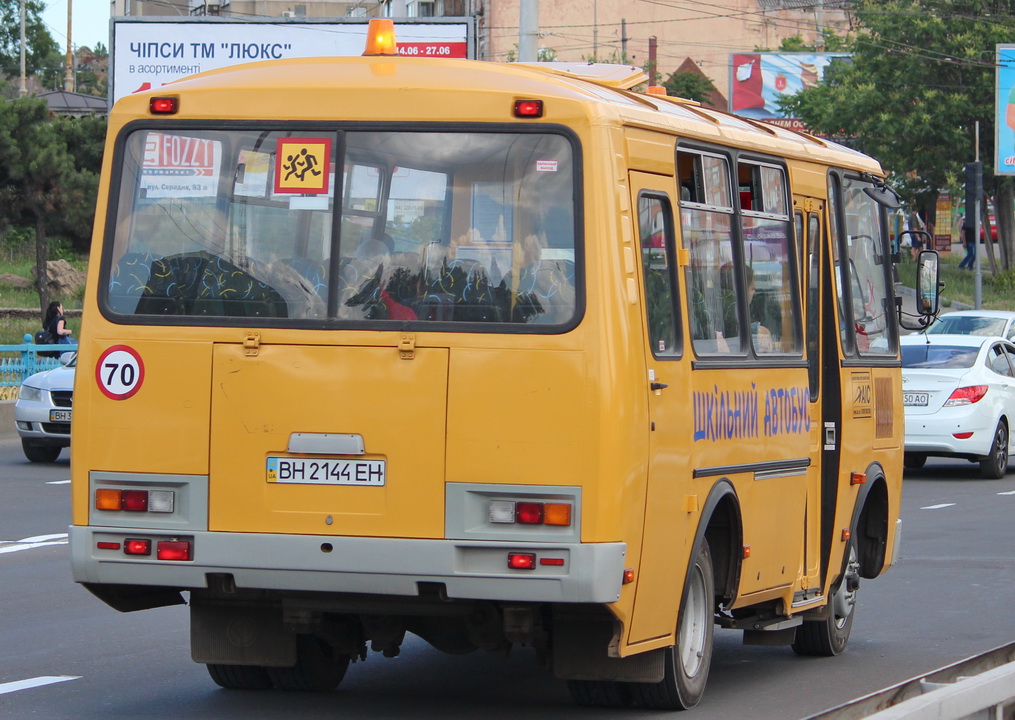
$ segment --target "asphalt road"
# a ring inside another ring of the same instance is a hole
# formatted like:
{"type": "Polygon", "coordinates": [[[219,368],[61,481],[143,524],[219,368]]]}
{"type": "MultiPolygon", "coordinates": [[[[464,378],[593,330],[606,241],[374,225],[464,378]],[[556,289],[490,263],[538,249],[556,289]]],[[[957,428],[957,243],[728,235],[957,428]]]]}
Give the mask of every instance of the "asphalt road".
{"type": "MultiPolygon", "coordinates": [[[[573,706],[563,683],[548,676],[524,647],[503,658],[480,653],[463,656],[446,656],[413,638],[394,661],[372,653],[367,662],[354,664],[337,692],[318,695],[274,691],[245,693],[220,690],[189,656],[187,609],[175,607],[124,615],[111,610],[71,581],[65,535],[69,516],[69,467],[66,450],[55,465],[32,465],[23,459],[17,440],[0,439],[0,719],[226,719],[441,718],[569,718],[663,717],[667,713],[595,710],[573,706]]],[[[1015,472],[999,481],[980,480],[969,462],[931,460],[923,470],[906,477],[903,503],[904,533],[901,563],[880,579],[862,583],[849,649],[839,658],[797,658],[789,648],[742,646],[739,633],[718,630],[709,687],[701,705],[685,718],[709,719],[794,720],[1015,639],[1015,624],[1008,606],[1015,584],[1012,511],[1015,507],[1015,472]]]]}

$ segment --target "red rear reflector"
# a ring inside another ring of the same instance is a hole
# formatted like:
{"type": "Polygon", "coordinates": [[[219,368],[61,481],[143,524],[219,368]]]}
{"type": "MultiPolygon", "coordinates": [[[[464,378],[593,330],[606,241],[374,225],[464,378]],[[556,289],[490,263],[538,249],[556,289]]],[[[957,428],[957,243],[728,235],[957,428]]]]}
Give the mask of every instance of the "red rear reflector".
{"type": "Polygon", "coordinates": [[[959,433],[954,433],[953,436],[958,439],[966,439],[970,438],[973,434],[973,432],[963,432],[959,433]]]}
{"type": "Polygon", "coordinates": [[[515,509],[515,514],[516,522],[520,524],[542,524],[544,519],[544,507],[542,503],[532,502],[517,502],[515,509]]]}
{"type": "Polygon", "coordinates": [[[151,555],[151,540],[147,539],[126,539],[124,542],[124,553],[130,555],[140,555],[147,556],[151,555]]]}
{"type": "Polygon", "coordinates": [[[97,542],[97,549],[113,550],[117,550],[121,548],[121,544],[118,542],[104,541],[97,542]]]}
{"type": "Polygon", "coordinates": [[[539,100],[516,100],[514,106],[514,113],[515,117],[539,118],[543,116],[543,101],[539,100]]]}
{"type": "Polygon", "coordinates": [[[157,544],[157,559],[162,560],[187,561],[191,560],[191,543],[188,541],[159,541],[157,544]]]}
{"type": "Polygon", "coordinates": [[[539,564],[545,566],[564,566],[565,562],[564,558],[555,558],[545,557],[539,559],[539,564]]]}
{"type": "Polygon", "coordinates": [[[139,512],[147,512],[148,508],[148,490],[124,490],[122,493],[122,509],[126,511],[139,512]]]}
{"type": "Polygon", "coordinates": [[[534,569],[536,564],[536,555],[533,553],[508,553],[508,567],[511,569],[534,569]]]}
{"type": "Polygon", "coordinates": [[[153,114],[175,114],[178,110],[178,98],[174,97],[154,97],[150,99],[150,112],[153,114]]]}

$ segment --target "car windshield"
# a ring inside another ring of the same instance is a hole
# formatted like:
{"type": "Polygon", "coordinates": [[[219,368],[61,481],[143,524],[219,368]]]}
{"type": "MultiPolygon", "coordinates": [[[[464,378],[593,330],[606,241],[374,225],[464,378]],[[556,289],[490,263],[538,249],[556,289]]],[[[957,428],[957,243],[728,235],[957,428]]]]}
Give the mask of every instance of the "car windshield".
{"type": "Polygon", "coordinates": [[[926,343],[915,345],[902,345],[902,368],[969,368],[973,366],[979,351],[978,347],[948,345],[938,345],[926,343]]]}
{"type": "Polygon", "coordinates": [[[1007,320],[1003,318],[980,316],[959,316],[943,315],[926,332],[930,334],[956,334],[986,336],[1003,336],[1007,320]]]}

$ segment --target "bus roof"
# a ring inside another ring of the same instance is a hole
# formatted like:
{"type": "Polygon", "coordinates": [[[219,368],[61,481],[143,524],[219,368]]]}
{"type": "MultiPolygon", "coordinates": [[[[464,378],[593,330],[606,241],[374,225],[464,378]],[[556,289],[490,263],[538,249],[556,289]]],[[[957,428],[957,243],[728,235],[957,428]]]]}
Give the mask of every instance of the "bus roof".
{"type": "Polygon", "coordinates": [[[497,63],[469,60],[390,57],[337,57],[287,59],[231,66],[189,76],[154,90],[125,97],[115,105],[113,115],[148,116],[148,98],[161,95],[184,95],[177,118],[325,120],[379,121],[460,122],[516,121],[512,114],[514,99],[543,99],[548,104],[542,121],[567,124],[593,121],[629,125],[707,142],[729,144],[761,152],[882,174],[880,165],[870,157],[836,143],[782,127],[704,107],[685,99],[635,92],[628,88],[645,78],[639,67],[588,63],[497,63]],[[356,102],[348,102],[350,92],[355,94],[356,102]]]}

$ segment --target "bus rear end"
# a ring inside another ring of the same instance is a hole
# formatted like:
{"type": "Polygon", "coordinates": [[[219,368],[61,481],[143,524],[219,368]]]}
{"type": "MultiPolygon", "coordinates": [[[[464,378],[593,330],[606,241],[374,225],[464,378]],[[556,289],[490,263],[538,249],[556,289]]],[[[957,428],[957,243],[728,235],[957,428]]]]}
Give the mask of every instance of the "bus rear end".
{"type": "Polygon", "coordinates": [[[445,651],[504,650],[515,641],[546,648],[553,607],[597,613],[620,598],[628,547],[616,525],[588,521],[596,489],[602,359],[592,351],[583,281],[582,145],[576,130],[545,120],[504,91],[446,92],[441,81],[473,82],[454,62],[398,66],[398,61],[354,60],[273,64],[199,76],[160,94],[126,98],[112,113],[80,352],[73,454],[74,522],[71,531],[74,578],[116,609],[131,611],[181,602],[189,591],[193,657],[225,688],[325,689],[338,684],[349,662],[366,656],[366,646],[393,657],[409,631],[445,651]],[[406,96],[420,118],[409,122],[393,103],[400,81],[417,88],[406,96]]]}

